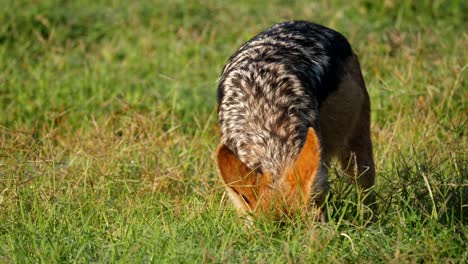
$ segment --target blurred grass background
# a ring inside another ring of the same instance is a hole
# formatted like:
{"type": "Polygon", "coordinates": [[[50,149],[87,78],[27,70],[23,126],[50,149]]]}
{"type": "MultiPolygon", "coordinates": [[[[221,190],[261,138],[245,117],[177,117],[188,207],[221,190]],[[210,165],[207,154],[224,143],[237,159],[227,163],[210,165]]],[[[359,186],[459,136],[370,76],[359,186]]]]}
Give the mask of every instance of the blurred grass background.
{"type": "Polygon", "coordinates": [[[464,1],[268,1],[117,1],[0,1],[0,168],[0,262],[10,263],[41,262],[256,262],[264,263],[305,262],[462,262],[467,260],[468,179],[466,154],[467,88],[467,24],[468,4],[464,1]],[[297,222],[281,229],[272,223],[258,223],[254,229],[245,229],[226,200],[211,156],[218,141],[216,118],[216,83],[224,63],[243,42],[274,23],[295,19],[313,21],[335,29],[346,36],[359,56],[372,102],[372,127],[377,169],[380,214],[377,223],[368,225],[348,180],[337,167],[331,175],[333,199],[329,203],[332,221],[325,225],[297,222]]]}

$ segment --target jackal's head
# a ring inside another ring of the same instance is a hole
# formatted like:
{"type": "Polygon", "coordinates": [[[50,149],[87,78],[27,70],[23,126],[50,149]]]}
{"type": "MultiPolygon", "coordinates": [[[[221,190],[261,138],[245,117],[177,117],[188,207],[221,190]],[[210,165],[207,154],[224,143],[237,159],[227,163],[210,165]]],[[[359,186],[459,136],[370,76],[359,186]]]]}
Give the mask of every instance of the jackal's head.
{"type": "Polygon", "coordinates": [[[230,198],[241,213],[250,213],[254,215],[263,214],[270,218],[277,220],[286,215],[305,210],[309,205],[312,193],[313,185],[318,173],[320,166],[320,150],[319,141],[313,128],[309,128],[305,142],[296,160],[287,166],[279,177],[273,177],[268,171],[254,170],[250,169],[242,162],[238,158],[228,147],[222,144],[218,147],[216,155],[217,164],[220,175],[225,185],[230,198]]]}

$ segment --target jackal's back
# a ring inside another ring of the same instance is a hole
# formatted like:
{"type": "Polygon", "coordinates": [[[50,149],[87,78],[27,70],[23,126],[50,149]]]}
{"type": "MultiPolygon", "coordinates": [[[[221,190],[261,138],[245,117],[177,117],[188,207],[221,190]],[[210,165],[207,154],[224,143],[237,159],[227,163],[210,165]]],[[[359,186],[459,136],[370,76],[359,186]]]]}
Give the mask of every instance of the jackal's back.
{"type": "Polygon", "coordinates": [[[230,58],[223,71],[218,88],[218,113],[223,142],[236,153],[240,160],[252,169],[257,168],[271,172],[273,176],[280,175],[285,168],[297,155],[303,144],[308,128],[313,127],[318,130],[318,107],[337,87],[341,79],[343,71],[343,61],[353,53],[346,39],[337,32],[319,25],[302,21],[294,21],[278,24],[263,32],[247,42],[230,58]]]}

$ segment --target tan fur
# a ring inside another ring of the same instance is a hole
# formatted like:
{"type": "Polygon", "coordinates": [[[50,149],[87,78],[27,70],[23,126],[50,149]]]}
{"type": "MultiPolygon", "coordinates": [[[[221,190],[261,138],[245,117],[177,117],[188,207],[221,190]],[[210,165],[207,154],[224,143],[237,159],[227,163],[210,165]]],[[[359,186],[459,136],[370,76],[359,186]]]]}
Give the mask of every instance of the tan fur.
{"type": "Polygon", "coordinates": [[[219,145],[216,156],[218,168],[223,181],[225,184],[230,197],[239,211],[252,210],[251,203],[257,199],[257,195],[259,191],[263,192],[265,179],[263,175],[258,175],[253,171],[249,170],[247,166],[240,161],[230,149],[223,144],[219,145]]]}
{"type": "Polygon", "coordinates": [[[223,144],[219,146],[216,154],[217,164],[222,179],[226,186],[230,197],[240,212],[249,212],[255,214],[265,214],[276,219],[286,214],[288,215],[308,207],[310,202],[312,187],[317,180],[316,178],[320,165],[320,151],[318,138],[313,128],[310,128],[304,145],[294,164],[291,165],[283,174],[283,176],[275,181],[268,172],[258,172],[252,171],[236,157],[234,153],[223,144]]]}
{"type": "MultiPolygon", "coordinates": [[[[315,182],[317,174],[320,164],[320,157],[319,142],[316,134],[313,129],[309,129],[306,141],[295,163],[292,167],[287,170],[285,179],[288,184],[296,193],[299,187],[302,195],[303,195],[302,199],[304,204],[308,204],[310,197],[313,182],[315,182]]],[[[294,196],[299,197],[299,194],[294,196]]]]}
{"type": "MultiPolygon", "coordinates": [[[[322,161],[328,165],[333,157],[337,157],[343,167],[351,176],[358,177],[358,181],[361,187],[366,190],[372,187],[375,182],[375,172],[374,163],[372,155],[372,145],[370,137],[370,101],[361,72],[358,59],[355,54],[347,60],[345,64],[345,76],[337,91],[330,95],[321,106],[319,115],[322,140],[323,157],[322,161]]],[[[372,192],[366,201],[369,204],[375,202],[372,192]]]]}

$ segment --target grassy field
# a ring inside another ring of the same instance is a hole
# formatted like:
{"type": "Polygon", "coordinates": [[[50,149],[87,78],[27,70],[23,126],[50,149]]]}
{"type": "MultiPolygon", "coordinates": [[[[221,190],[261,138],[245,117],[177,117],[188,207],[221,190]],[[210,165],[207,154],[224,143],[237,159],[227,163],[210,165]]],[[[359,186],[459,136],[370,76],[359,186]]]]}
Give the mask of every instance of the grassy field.
{"type": "Polygon", "coordinates": [[[132,263],[254,262],[263,263],[466,263],[468,258],[468,199],[467,120],[468,4],[464,1],[344,1],[270,1],[266,3],[247,1],[135,1],[26,1],[0,0],[0,263],[61,263],[65,262],[132,263]],[[343,176],[338,167],[331,170],[332,199],[328,202],[331,218],[328,224],[316,224],[295,220],[291,225],[279,227],[272,223],[258,221],[251,230],[244,228],[225,196],[213,163],[213,151],[218,143],[216,108],[216,81],[226,60],[243,42],[273,23],[293,19],[303,19],[317,22],[343,32],[360,58],[372,103],[372,133],[375,149],[380,213],[377,222],[370,224],[357,199],[352,181],[343,176]]]}

